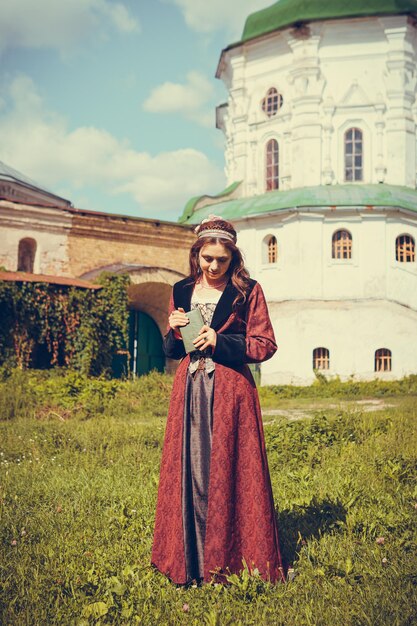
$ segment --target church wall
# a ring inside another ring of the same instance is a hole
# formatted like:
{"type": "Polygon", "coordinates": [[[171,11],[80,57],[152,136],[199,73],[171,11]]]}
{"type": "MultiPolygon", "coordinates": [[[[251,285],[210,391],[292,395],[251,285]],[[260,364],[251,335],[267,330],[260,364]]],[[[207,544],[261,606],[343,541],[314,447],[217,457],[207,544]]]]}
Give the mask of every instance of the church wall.
{"type": "Polygon", "coordinates": [[[364,211],[355,213],[322,214],[317,210],[311,213],[279,214],[242,221],[238,225],[238,242],[245,254],[252,277],[260,281],[266,296],[279,347],[278,354],[262,366],[262,384],[309,384],[315,380],[312,363],[313,350],[319,346],[330,350],[330,368],[326,375],[347,379],[353,375],[356,379],[385,378],[397,378],[417,372],[417,294],[415,288],[417,273],[417,262],[401,263],[395,260],[395,241],[398,234],[409,233],[417,240],[417,226],[415,218],[395,212],[364,211]],[[331,235],[340,228],[346,228],[352,235],[352,260],[331,259],[331,235]],[[267,235],[276,235],[278,247],[278,264],[267,264],[262,256],[262,246],[267,235]],[[392,371],[374,373],[375,350],[386,348],[392,351],[392,371]]]}
{"type": "MultiPolygon", "coordinates": [[[[398,235],[407,234],[413,236],[416,246],[416,260],[417,258],[417,223],[415,219],[403,217],[393,214],[388,221],[386,234],[389,250],[386,256],[387,268],[387,297],[391,300],[403,303],[417,311],[417,291],[416,287],[417,279],[417,261],[406,263],[397,261],[395,255],[395,241],[398,235]]],[[[415,336],[417,331],[413,331],[415,336]]]]}
{"type": "MultiPolygon", "coordinates": [[[[395,241],[390,243],[387,237],[387,223],[388,217],[375,211],[368,211],[361,216],[361,221],[357,239],[353,243],[353,257],[358,259],[360,271],[360,278],[362,293],[362,297],[371,299],[384,298],[388,297],[387,288],[387,275],[388,273],[387,262],[389,255],[395,255],[395,241]]],[[[407,301],[407,293],[398,294],[398,301],[407,301]]]]}
{"type": "Polygon", "coordinates": [[[309,384],[315,380],[312,362],[314,348],[325,347],[330,351],[330,369],[322,372],[327,376],[338,376],[345,381],[352,376],[359,381],[375,378],[394,379],[417,372],[417,349],[416,342],[409,339],[414,337],[417,323],[417,312],[387,301],[359,302],[346,301],[342,302],[313,302],[304,300],[296,302],[269,303],[269,309],[275,332],[278,346],[278,351],[272,359],[262,365],[262,384],[309,384]],[[375,351],[381,348],[386,348],[392,351],[392,372],[374,372],[375,351]]]}
{"type": "Polygon", "coordinates": [[[388,299],[417,310],[417,293],[415,287],[417,275],[417,261],[406,263],[395,261],[395,243],[397,236],[406,233],[412,235],[417,245],[417,223],[415,218],[374,210],[353,212],[349,211],[321,212],[317,209],[310,212],[282,213],[234,223],[238,230],[238,243],[244,253],[251,275],[261,283],[269,301],[302,300],[388,299]],[[332,234],[341,229],[347,229],[352,234],[352,259],[332,259],[332,234]],[[263,252],[266,238],[271,235],[276,236],[278,249],[278,261],[274,264],[268,263],[263,252]]]}

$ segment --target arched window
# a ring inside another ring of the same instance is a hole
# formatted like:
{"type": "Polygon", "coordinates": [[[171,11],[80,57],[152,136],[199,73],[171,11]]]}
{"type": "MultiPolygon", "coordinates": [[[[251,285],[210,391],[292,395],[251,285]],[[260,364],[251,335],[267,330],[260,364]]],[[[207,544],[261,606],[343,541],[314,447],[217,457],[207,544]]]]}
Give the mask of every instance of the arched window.
{"type": "Polygon", "coordinates": [[[313,369],[322,370],[328,370],[330,366],[330,362],[329,349],[322,347],[318,347],[313,350],[313,369]]]}
{"type": "Polygon", "coordinates": [[[396,260],[400,262],[415,262],[415,242],[413,237],[409,235],[405,234],[397,237],[396,240],[396,260]]]}
{"type": "Polygon", "coordinates": [[[275,190],[279,188],[279,149],[278,142],[274,139],[272,139],[267,142],[266,147],[266,191],[275,190]]]}
{"type": "Polygon", "coordinates": [[[276,88],[273,87],[268,90],[266,95],[261,102],[262,110],[268,117],[272,117],[277,114],[278,110],[282,107],[283,103],[283,98],[281,94],[279,94],[276,88]]]}
{"type": "Polygon", "coordinates": [[[17,270],[26,272],[33,273],[34,264],[36,252],[37,245],[35,240],[31,238],[24,238],[19,241],[18,252],[18,261],[17,270]]]}
{"type": "Polygon", "coordinates": [[[392,363],[392,355],[390,350],[386,348],[382,348],[375,351],[375,372],[391,371],[392,363]]]}
{"type": "Polygon", "coordinates": [[[277,241],[275,236],[271,236],[269,239],[268,244],[268,263],[276,263],[278,259],[278,254],[277,241]]]}
{"type": "Polygon", "coordinates": [[[359,181],[363,181],[363,134],[361,130],[357,128],[351,128],[346,131],[344,137],[345,163],[345,181],[350,182],[359,181]]]}
{"type": "Polygon", "coordinates": [[[332,237],[332,259],[352,259],[352,235],[346,230],[342,229],[335,232],[332,237]]]}
{"type": "Polygon", "coordinates": [[[277,263],[278,259],[278,246],[276,237],[273,235],[269,235],[264,238],[262,246],[263,250],[262,251],[262,262],[265,264],[273,264],[277,263]]]}

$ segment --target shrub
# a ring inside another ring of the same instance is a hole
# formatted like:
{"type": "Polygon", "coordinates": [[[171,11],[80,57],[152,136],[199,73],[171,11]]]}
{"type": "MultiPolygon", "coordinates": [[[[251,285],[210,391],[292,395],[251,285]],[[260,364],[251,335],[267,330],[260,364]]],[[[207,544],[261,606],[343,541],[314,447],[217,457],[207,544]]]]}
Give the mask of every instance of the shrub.
{"type": "Polygon", "coordinates": [[[104,272],[99,278],[101,288],[96,291],[78,288],[73,288],[45,283],[0,281],[0,318],[3,322],[0,326],[0,365],[17,366],[22,369],[28,368],[37,360],[47,367],[61,365],[70,366],[86,374],[96,375],[110,372],[113,355],[117,350],[126,348],[128,339],[128,309],[126,288],[129,281],[128,275],[113,275],[104,272]]]}
{"type": "Polygon", "coordinates": [[[17,368],[10,370],[3,368],[0,374],[0,406],[0,420],[7,420],[16,418],[35,417],[42,419],[48,418],[65,420],[71,418],[86,419],[105,414],[123,419],[130,418],[166,417],[173,378],[155,371],[136,379],[123,381],[101,377],[90,377],[78,371],[59,368],[48,370],[31,370],[23,371],[17,368]]]}

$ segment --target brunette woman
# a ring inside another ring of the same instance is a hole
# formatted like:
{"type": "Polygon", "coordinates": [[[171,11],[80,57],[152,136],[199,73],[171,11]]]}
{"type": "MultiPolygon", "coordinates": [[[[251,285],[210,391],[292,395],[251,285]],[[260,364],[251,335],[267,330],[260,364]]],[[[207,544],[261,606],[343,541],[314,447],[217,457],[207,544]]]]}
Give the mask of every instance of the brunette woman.
{"type": "Polygon", "coordinates": [[[152,555],[152,563],[175,583],[226,581],[225,575],[240,572],[246,564],[252,572],[257,569],[263,578],[274,582],[283,578],[275,513],[265,447],[261,415],[256,387],[247,363],[258,363],[271,358],[277,349],[265,299],[260,285],[249,277],[236,241],[236,232],[231,223],[212,215],[196,229],[197,239],[190,251],[190,276],[174,285],[170,306],[168,332],[163,342],[166,357],[182,360],[177,370],[173,386],[163,449],[152,555]],[[186,311],[199,307],[205,322],[194,342],[195,350],[186,356],[179,328],[188,324],[186,311]]]}

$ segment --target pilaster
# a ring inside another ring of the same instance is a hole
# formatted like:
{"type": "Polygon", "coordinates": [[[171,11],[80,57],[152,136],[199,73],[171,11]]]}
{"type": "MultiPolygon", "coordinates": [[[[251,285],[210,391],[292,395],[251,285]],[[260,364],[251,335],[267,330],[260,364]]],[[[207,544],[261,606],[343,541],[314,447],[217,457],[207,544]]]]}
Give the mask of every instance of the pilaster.
{"type": "Polygon", "coordinates": [[[297,31],[293,31],[289,34],[288,43],[293,53],[293,60],[289,74],[289,81],[293,86],[292,113],[292,136],[293,186],[300,186],[317,185],[321,178],[321,134],[320,107],[323,92],[326,82],[321,72],[318,52],[321,36],[317,35],[311,35],[308,30],[304,30],[301,38],[296,35],[297,31]]]}
{"type": "Polygon", "coordinates": [[[413,43],[414,39],[414,30],[411,22],[402,16],[386,18],[381,18],[387,43],[386,64],[384,75],[387,107],[386,122],[386,131],[388,151],[387,176],[385,182],[398,185],[414,186],[416,174],[415,123],[412,108],[415,101],[416,77],[416,56],[413,43]]]}

